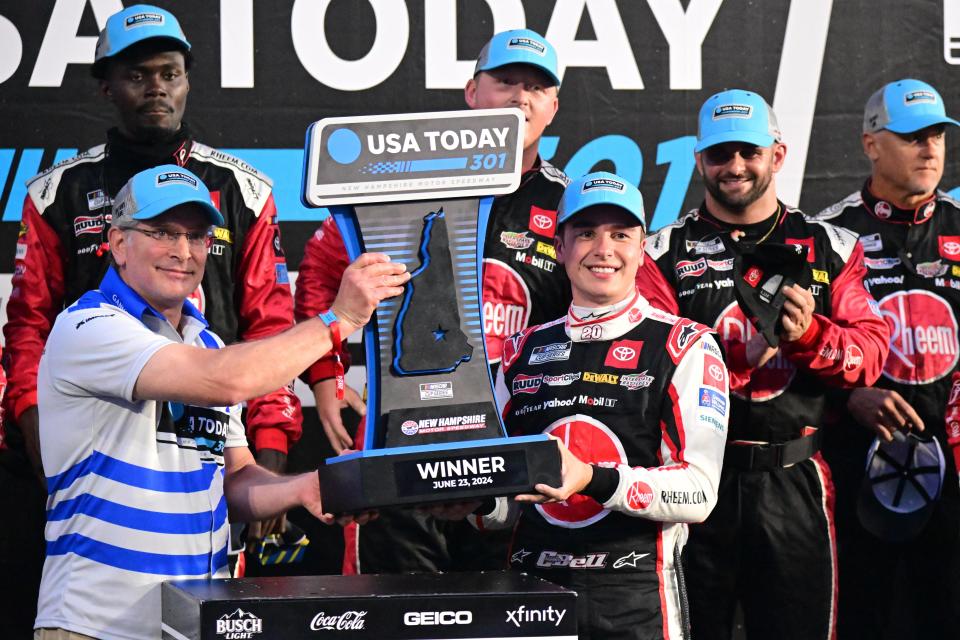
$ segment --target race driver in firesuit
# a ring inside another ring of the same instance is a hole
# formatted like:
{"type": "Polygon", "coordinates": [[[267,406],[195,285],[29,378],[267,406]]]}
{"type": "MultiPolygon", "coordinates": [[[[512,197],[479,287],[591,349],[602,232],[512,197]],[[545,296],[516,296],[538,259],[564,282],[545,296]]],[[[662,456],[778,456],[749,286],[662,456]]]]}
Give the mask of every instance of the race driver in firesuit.
{"type": "Polygon", "coordinates": [[[576,590],[579,638],[644,640],[689,637],[689,622],[680,553],[687,538],[687,522],[703,522],[716,502],[726,436],[729,405],[727,371],[710,328],[656,309],[638,292],[635,282],[638,266],[644,262],[644,212],[640,191],[613,173],[595,172],[573,181],[566,190],[558,211],[557,257],[571,281],[572,303],[564,317],[526,329],[506,340],[495,392],[509,435],[550,434],[562,443],[563,486],[536,485],[537,495],[519,496],[516,502],[501,498],[477,509],[469,520],[481,529],[516,525],[510,566],[576,590]]]}
{"type": "Polygon", "coordinates": [[[700,109],[695,163],[707,189],[703,204],[650,237],[638,281],[641,292],[653,305],[714,327],[724,348],[731,377],[730,429],[717,506],[705,523],[692,527],[684,558],[689,584],[692,630],[697,639],[730,639],[736,605],[741,604],[748,638],[806,639],[835,637],[837,582],[831,474],[818,449],[828,385],[847,387],[870,385],[877,379],[888,350],[889,332],[864,284],[863,250],[852,232],[811,218],[777,200],[775,176],[783,165],[787,150],[772,110],[762,97],[750,91],[728,90],[710,97],[700,109]],[[772,349],[741,311],[734,293],[734,277],[749,280],[750,273],[734,273],[734,246],[750,247],[764,242],[804,246],[812,272],[811,288],[782,288],[786,301],[779,319],[779,347],[772,349]]]}
{"type": "MultiPolygon", "coordinates": [[[[556,51],[542,36],[528,29],[499,32],[481,49],[474,76],[465,84],[465,101],[471,109],[513,107],[523,110],[525,117],[521,184],[515,192],[494,198],[486,233],[483,278],[483,319],[489,360],[494,368],[500,362],[503,339],[521,329],[559,316],[569,307],[569,289],[562,269],[557,268],[553,244],[557,206],[568,180],[564,173],[539,157],[540,138],[558,111],[559,80],[556,51]]],[[[439,522],[431,517],[397,509],[383,509],[378,520],[361,527],[351,526],[345,529],[344,573],[392,573],[396,572],[498,569],[505,567],[508,537],[502,534],[499,545],[491,539],[481,539],[463,522],[439,522]]],[[[348,263],[346,250],[334,219],[328,218],[307,243],[295,290],[297,319],[311,318],[331,304],[339,287],[340,275],[348,263]]],[[[363,416],[364,404],[357,393],[347,386],[342,403],[336,398],[335,361],[329,356],[317,362],[303,377],[313,390],[321,422],[334,451],[362,447],[351,438],[343,424],[339,410],[348,404],[363,416]]]]}
{"type": "MultiPolygon", "coordinates": [[[[117,126],[107,131],[106,142],[48,169],[29,181],[16,253],[15,268],[4,333],[10,386],[6,405],[19,426],[36,473],[42,478],[39,453],[36,384],[38,362],[54,319],[62,309],[99,284],[110,262],[107,241],[113,196],[133,174],[159,164],[175,164],[190,170],[207,184],[225,223],[215,229],[204,279],[191,299],[225,343],[268,337],[293,325],[293,305],[270,179],[242,161],[195,140],[187,123],[182,120],[190,87],[191,47],[174,14],[150,5],[135,5],[110,16],[98,40],[91,74],[99,81],[99,92],[116,110],[117,126]]],[[[247,431],[259,464],[279,474],[285,470],[288,447],[301,436],[301,410],[298,398],[286,387],[248,402],[247,431]]]]}
{"type": "Polygon", "coordinates": [[[912,78],[889,83],[873,94],[866,103],[862,131],[862,147],[873,168],[863,187],[820,213],[817,217],[858,232],[866,269],[864,285],[877,300],[891,331],[890,353],[877,384],[844,395],[840,424],[829,430],[825,453],[834,471],[837,488],[837,516],[841,590],[838,626],[841,637],[916,639],[957,638],[960,628],[960,492],[957,475],[960,429],[945,433],[943,413],[958,357],[957,319],[960,314],[960,202],[938,190],[945,162],[945,129],[959,122],[947,116],[941,95],[931,85],[912,78]],[[946,453],[949,444],[955,455],[946,457],[946,475],[938,504],[920,535],[911,541],[894,543],[879,539],[864,529],[855,513],[868,448],[875,435],[890,441],[896,432],[922,431],[937,438],[946,453]]]}

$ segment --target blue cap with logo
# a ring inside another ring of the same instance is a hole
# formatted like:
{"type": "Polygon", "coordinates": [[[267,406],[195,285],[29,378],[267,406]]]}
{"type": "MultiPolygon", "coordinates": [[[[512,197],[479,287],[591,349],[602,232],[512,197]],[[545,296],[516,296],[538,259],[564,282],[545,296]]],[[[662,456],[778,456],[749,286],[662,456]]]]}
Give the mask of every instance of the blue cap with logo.
{"type": "Polygon", "coordinates": [[[942,124],[960,125],[957,121],[947,116],[941,95],[930,84],[914,79],[903,79],[888,84],[873,94],[868,100],[865,107],[863,125],[863,133],[873,133],[884,129],[901,134],[911,133],[933,125],[942,124]]]}
{"type": "Polygon", "coordinates": [[[558,208],[558,224],[564,223],[576,214],[590,207],[604,205],[619,207],[634,216],[642,227],[646,228],[644,207],[642,197],[637,187],[618,176],[608,172],[593,172],[574,180],[566,187],[558,208]]]}
{"type": "Polygon", "coordinates": [[[528,29],[518,29],[498,33],[484,46],[479,55],[474,74],[484,71],[488,71],[511,64],[526,64],[536,67],[545,73],[555,85],[560,86],[556,51],[548,41],[536,32],[528,29]]]}
{"type": "Polygon", "coordinates": [[[781,134],[775,114],[769,104],[759,95],[753,92],[733,88],[716,94],[706,100],[699,111],[697,143],[694,152],[700,152],[712,146],[729,142],[741,142],[763,147],[768,147],[781,140],[781,134]]]}
{"type": "Polygon", "coordinates": [[[174,15],[168,11],[151,5],[137,4],[109,16],[105,28],[101,31],[96,45],[94,67],[95,76],[102,67],[102,61],[114,56],[133,45],[145,40],[155,38],[166,38],[178,49],[189,51],[191,46],[174,15]]]}
{"type": "Polygon", "coordinates": [[[223,217],[213,204],[207,187],[195,174],[179,166],[168,164],[148,169],[135,174],[121,189],[114,200],[112,211],[112,225],[121,228],[133,225],[135,221],[152,219],[179,205],[191,203],[198,205],[212,225],[223,225],[223,217]]]}

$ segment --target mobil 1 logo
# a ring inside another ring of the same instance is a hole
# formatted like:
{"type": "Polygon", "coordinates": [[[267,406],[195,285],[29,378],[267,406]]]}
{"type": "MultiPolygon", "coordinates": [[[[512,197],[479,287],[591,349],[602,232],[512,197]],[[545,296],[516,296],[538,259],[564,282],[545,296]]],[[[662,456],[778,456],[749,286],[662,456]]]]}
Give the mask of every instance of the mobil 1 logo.
{"type": "Polygon", "coordinates": [[[519,184],[523,142],[522,129],[524,117],[520,109],[499,109],[327,118],[314,123],[308,130],[304,200],[314,206],[486,196],[513,192],[519,184]]]}

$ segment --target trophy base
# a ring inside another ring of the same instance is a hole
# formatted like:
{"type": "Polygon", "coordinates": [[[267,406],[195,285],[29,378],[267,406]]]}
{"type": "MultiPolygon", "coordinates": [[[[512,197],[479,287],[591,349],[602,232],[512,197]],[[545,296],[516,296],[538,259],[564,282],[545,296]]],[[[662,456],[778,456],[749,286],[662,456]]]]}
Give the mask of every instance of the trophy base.
{"type": "Polygon", "coordinates": [[[488,497],[505,496],[534,492],[533,486],[542,483],[558,487],[561,483],[561,465],[558,446],[545,435],[527,436],[368,450],[327,459],[319,471],[324,510],[334,514],[352,513],[385,507],[476,500],[488,497]]]}

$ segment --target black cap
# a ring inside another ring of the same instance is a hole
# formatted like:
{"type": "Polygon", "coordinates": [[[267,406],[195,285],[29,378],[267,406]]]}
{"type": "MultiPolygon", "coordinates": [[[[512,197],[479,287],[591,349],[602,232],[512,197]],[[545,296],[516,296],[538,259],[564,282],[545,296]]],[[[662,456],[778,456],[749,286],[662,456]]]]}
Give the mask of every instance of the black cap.
{"type": "Polygon", "coordinates": [[[923,529],[930,517],[940,496],[945,469],[944,455],[936,438],[922,438],[914,434],[904,435],[898,431],[892,443],[875,439],[868,452],[866,472],[861,487],[857,508],[857,513],[863,527],[878,538],[892,542],[902,542],[915,538],[923,529]]]}
{"type": "Polygon", "coordinates": [[[780,318],[785,299],[782,289],[797,284],[804,288],[809,288],[812,282],[812,272],[807,259],[807,248],[803,246],[771,243],[741,245],[729,240],[726,245],[734,250],[734,280],[736,297],[743,312],[757,328],[771,347],[779,346],[780,318]]]}

